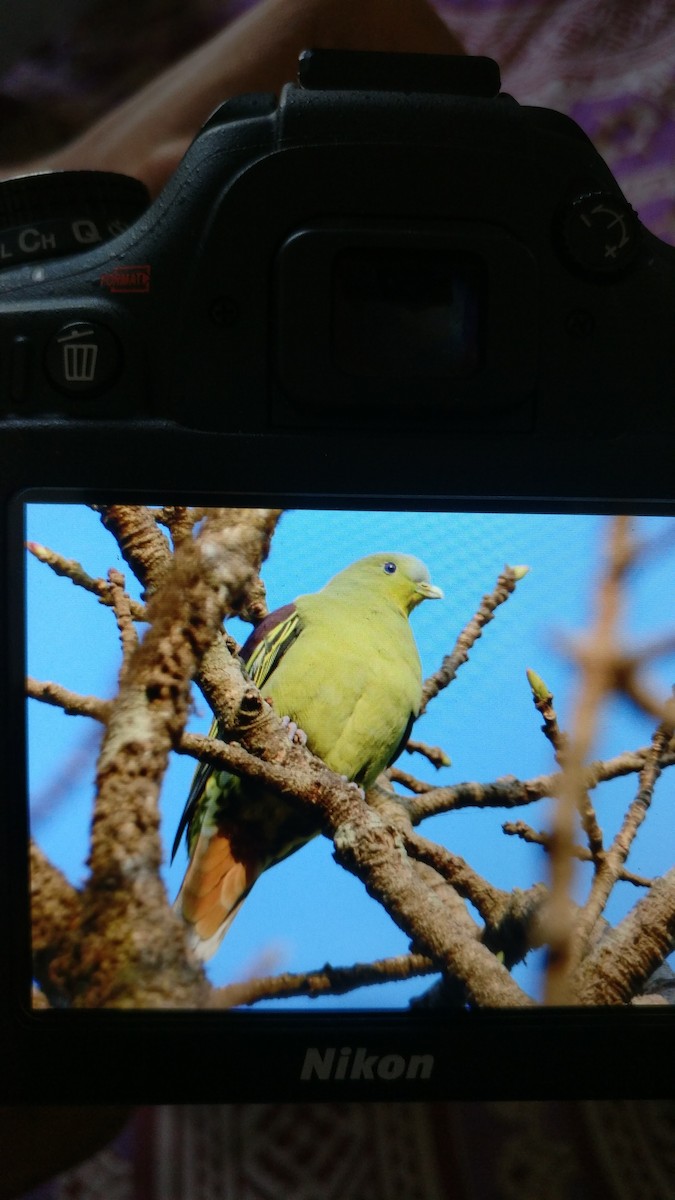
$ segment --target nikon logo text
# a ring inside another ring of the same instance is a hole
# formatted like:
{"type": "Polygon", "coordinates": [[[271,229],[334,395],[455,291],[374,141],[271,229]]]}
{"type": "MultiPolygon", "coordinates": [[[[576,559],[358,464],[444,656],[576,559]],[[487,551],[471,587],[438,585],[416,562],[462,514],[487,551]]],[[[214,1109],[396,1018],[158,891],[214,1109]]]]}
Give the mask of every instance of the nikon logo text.
{"type": "Polygon", "coordinates": [[[304,1081],[315,1079],[324,1081],[339,1080],[378,1080],[389,1082],[430,1078],[434,1067],[434,1055],[369,1054],[366,1048],[344,1047],[340,1049],[333,1047],[322,1050],[311,1046],[306,1052],[300,1078],[304,1081]]]}

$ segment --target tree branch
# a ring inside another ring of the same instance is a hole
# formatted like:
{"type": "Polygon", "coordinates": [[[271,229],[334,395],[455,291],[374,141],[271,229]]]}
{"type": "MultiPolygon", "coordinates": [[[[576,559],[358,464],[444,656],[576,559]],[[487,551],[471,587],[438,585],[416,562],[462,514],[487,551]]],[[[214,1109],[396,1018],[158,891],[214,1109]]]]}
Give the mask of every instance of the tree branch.
{"type": "Polygon", "coordinates": [[[671,868],[667,873],[655,881],[649,891],[620,923],[604,937],[577,967],[573,979],[574,992],[577,1003],[590,1005],[609,1004],[626,1004],[641,991],[647,979],[675,949],[675,868],[671,868]]]}
{"type": "MultiPolygon", "coordinates": [[[[224,615],[238,605],[265,554],[278,513],[268,510],[210,510],[197,537],[182,541],[148,608],[149,630],[128,664],[117,698],[111,703],[97,770],[97,794],[92,831],[89,878],[83,894],[86,933],[74,971],[84,1006],[187,1007],[205,1003],[208,991],[201,967],[186,960],[182,924],[170,911],[159,873],[162,852],[159,831],[158,795],[170,750],[180,737],[189,710],[189,684],[197,666],[219,630],[224,615]]],[[[138,560],[148,543],[157,555],[157,527],[147,510],[133,510],[133,517],[118,509],[114,518],[126,534],[126,552],[151,584],[151,575],[138,560]]]]}
{"type": "MultiPolygon", "coordinates": [[[[106,580],[90,576],[77,560],[66,558],[53,550],[34,542],[26,542],[26,548],[37,560],[49,566],[58,576],[70,579],[74,584],[95,595],[101,604],[108,606],[112,606],[112,600],[109,584],[106,580]]],[[[129,600],[130,609],[134,620],[145,621],[145,605],[134,600],[129,600]]]]}
{"type": "Polygon", "coordinates": [[[509,894],[491,885],[459,856],[452,853],[443,847],[411,831],[404,838],[406,849],[411,856],[429,865],[457,890],[459,895],[469,900],[487,924],[493,924],[503,909],[509,894]]]}
{"type": "Polygon", "coordinates": [[[98,697],[76,693],[56,683],[49,681],[39,681],[29,676],[26,680],[26,697],[38,700],[51,706],[61,708],[68,715],[86,716],[105,724],[109,717],[112,702],[103,700],[98,697]]]}
{"type": "Polygon", "coordinates": [[[661,759],[673,733],[671,721],[661,723],[654,735],[651,750],[640,773],[638,791],[625,816],[621,827],[610,848],[601,858],[588,899],[577,919],[574,932],[576,960],[580,960],[583,955],[590,935],[607,902],[613,888],[622,871],[639,828],[645,818],[652,799],[654,786],[662,770],[661,759]]]}
{"type": "Polygon", "coordinates": [[[385,773],[388,780],[393,783],[397,783],[417,795],[423,795],[430,792],[435,791],[434,785],[426,781],[421,780],[397,767],[388,767],[385,773]]]}
{"type": "Polygon", "coordinates": [[[133,624],[132,609],[131,601],[125,590],[125,580],[121,572],[111,567],[108,578],[108,588],[111,605],[114,611],[120,637],[122,657],[119,679],[122,682],[129,667],[132,656],[139,643],[137,634],[133,624]]]}
{"type": "Polygon", "coordinates": [[[608,552],[598,587],[595,622],[587,635],[583,652],[580,656],[581,678],[576,705],[572,716],[570,738],[565,750],[565,765],[562,788],[554,813],[550,856],[551,896],[548,913],[541,918],[549,948],[546,981],[546,1001],[551,1004],[565,1004],[573,1000],[569,990],[572,970],[577,963],[583,944],[574,936],[575,922],[571,891],[573,875],[575,815],[582,808],[586,787],[585,768],[594,740],[601,705],[612,688],[616,655],[616,634],[622,603],[622,584],[632,559],[632,543],[628,517],[618,516],[611,522],[608,552]]]}
{"type": "Polygon", "coordinates": [[[468,659],[471,648],[482,635],[483,629],[493,619],[496,608],[507,600],[514,591],[517,583],[524,577],[528,570],[525,566],[511,567],[507,565],[499,576],[494,590],[483,597],[476,613],[460,634],[452,652],[444,658],[439,669],[424,682],[422,703],[418,717],[423,715],[430,701],[453,681],[459,669],[468,659]]]}
{"type": "Polygon", "coordinates": [[[32,839],[29,850],[31,907],[31,934],[35,976],[48,1002],[58,1008],[63,1005],[70,991],[69,966],[73,940],[77,941],[81,932],[82,906],[80,893],[67,880],[63,873],[52,864],[32,839]]]}
{"type": "MultiPolygon", "coordinates": [[[[563,772],[556,772],[523,780],[508,776],[490,783],[464,782],[448,787],[433,787],[421,794],[405,798],[405,803],[414,825],[429,817],[465,808],[510,808],[526,806],[546,797],[554,798],[560,795],[563,784],[563,772]]],[[[649,746],[635,751],[628,751],[606,760],[597,760],[586,765],[581,773],[585,788],[591,790],[604,782],[641,771],[650,752],[649,746]]],[[[671,747],[662,759],[662,768],[675,765],[675,753],[671,747]]]]}
{"type": "MultiPolygon", "coordinates": [[[[557,714],[553,705],[553,695],[542,679],[534,671],[528,670],[527,677],[531,687],[535,706],[544,719],[542,730],[553,747],[556,761],[564,770],[565,764],[565,752],[569,745],[569,740],[558,724],[557,714]]],[[[591,859],[597,865],[600,856],[603,852],[603,841],[602,834],[593,805],[591,801],[588,788],[584,787],[578,798],[579,810],[582,826],[587,836],[591,859]]],[[[548,847],[550,853],[551,845],[549,838],[548,847]]]]}
{"type": "Polygon", "coordinates": [[[117,542],[123,557],[146,592],[155,591],[163,581],[171,568],[172,556],[168,541],[159,528],[150,509],[136,505],[113,505],[101,506],[93,505],[94,510],[99,513],[103,526],[111,533],[117,542]]]}
{"type": "MultiPolygon", "coordinates": [[[[550,834],[542,831],[537,831],[522,821],[503,823],[502,830],[509,836],[516,836],[528,843],[541,846],[546,853],[550,852],[550,834]]],[[[653,878],[638,875],[629,871],[622,869],[617,876],[617,881],[624,881],[638,887],[651,887],[654,882],[653,878]]],[[[575,844],[572,848],[572,853],[577,860],[583,862],[594,862],[593,855],[589,848],[575,844]]]]}
{"type": "Polygon", "coordinates": [[[451,765],[451,760],[445,751],[440,747],[430,746],[423,742],[410,739],[405,745],[404,750],[410,754],[417,753],[424,757],[437,769],[451,765]]]}
{"type": "Polygon", "coordinates": [[[437,966],[422,955],[408,954],[375,961],[371,963],[358,963],[348,967],[332,967],[329,963],[319,970],[297,973],[283,973],[275,976],[261,977],[228,985],[214,990],[209,1001],[209,1007],[228,1008],[254,1004],[261,1000],[274,999],[286,999],[301,996],[317,997],[327,995],[343,995],[361,987],[409,979],[438,972],[437,966]]]}

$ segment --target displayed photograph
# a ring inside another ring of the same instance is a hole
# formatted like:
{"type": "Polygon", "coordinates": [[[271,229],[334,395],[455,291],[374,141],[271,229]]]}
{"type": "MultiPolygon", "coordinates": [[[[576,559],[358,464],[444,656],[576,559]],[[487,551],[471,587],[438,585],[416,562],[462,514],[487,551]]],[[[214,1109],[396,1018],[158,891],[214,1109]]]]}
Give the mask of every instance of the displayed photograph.
{"type": "Polygon", "coordinates": [[[219,507],[62,502],[38,497],[25,503],[26,731],[34,1009],[429,1010],[515,1008],[537,1005],[629,1005],[672,992],[668,952],[675,900],[672,806],[675,714],[675,517],[611,513],[219,507]]]}

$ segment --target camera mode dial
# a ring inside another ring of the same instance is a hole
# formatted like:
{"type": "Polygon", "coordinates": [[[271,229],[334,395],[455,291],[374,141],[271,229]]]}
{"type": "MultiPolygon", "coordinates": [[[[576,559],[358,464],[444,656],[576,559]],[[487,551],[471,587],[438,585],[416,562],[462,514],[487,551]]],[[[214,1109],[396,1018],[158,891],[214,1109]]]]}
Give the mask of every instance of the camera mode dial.
{"type": "Polygon", "coordinates": [[[83,171],[59,171],[19,177],[0,183],[0,267],[8,267],[81,252],[122,233],[147,207],[150,197],[144,184],[130,177],[109,172],[83,171]]]}

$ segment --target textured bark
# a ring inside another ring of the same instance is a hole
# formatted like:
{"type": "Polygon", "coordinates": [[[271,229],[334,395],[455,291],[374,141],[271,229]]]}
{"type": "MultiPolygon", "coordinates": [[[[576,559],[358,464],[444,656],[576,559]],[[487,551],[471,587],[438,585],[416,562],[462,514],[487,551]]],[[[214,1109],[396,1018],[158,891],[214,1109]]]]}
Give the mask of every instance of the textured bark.
{"type": "Polygon", "coordinates": [[[73,944],[78,942],[81,930],[82,910],[80,895],[60,871],[51,864],[36,844],[30,843],[30,882],[32,937],[35,978],[42,988],[42,997],[55,1007],[67,1002],[69,991],[69,972],[73,944]]]}
{"type": "Polygon", "coordinates": [[[145,510],[118,508],[113,515],[125,556],[151,588],[161,577],[148,606],[149,631],[125,666],[119,693],[111,705],[97,769],[97,791],[89,861],[90,875],[83,893],[83,936],[71,960],[74,1004],[90,1007],[189,1007],[205,1003],[209,991],[201,968],[186,958],[182,923],[171,912],[159,873],[162,854],[158,804],[159,791],[170,751],[181,736],[190,703],[190,683],[201,659],[220,629],[223,617],[241,602],[265,555],[277,514],[266,510],[210,510],[196,539],[184,538],[167,566],[155,522],[145,510]]]}
{"type": "Polygon", "coordinates": [[[625,1004],[638,994],[649,977],[675,948],[675,867],[653,884],[646,896],[639,901],[632,910],[596,947],[584,960],[575,973],[573,984],[576,1001],[581,1004],[625,1004]]]}

